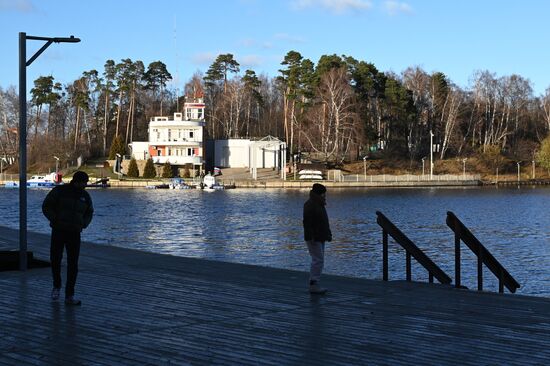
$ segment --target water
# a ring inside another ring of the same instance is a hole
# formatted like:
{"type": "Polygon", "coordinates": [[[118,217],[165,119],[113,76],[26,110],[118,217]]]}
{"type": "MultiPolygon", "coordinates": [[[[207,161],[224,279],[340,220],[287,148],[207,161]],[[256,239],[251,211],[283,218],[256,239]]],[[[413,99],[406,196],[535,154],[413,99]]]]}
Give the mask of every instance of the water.
{"type": "MultiPolygon", "coordinates": [[[[498,189],[492,188],[330,189],[326,203],[335,240],[327,246],[326,273],[374,279],[381,279],[382,230],[376,223],[376,210],[382,211],[393,222],[450,276],[454,279],[454,236],[445,223],[446,211],[453,211],[518,281],[522,287],[516,293],[550,297],[550,188],[498,189]]],[[[90,191],[96,211],[92,225],[83,233],[83,239],[92,242],[168,254],[308,271],[308,256],[303,240],[301,224],[302,206],[308,194],[308,190],[256,189],[241,189],[213,192],[186,190],[107,189],[90,191]]],[[[49,226],[41,211],[41,204],[47,190],[28,190],[28,230],[49,233],[49,226]]],[[[0,189],[0,225],[18,228],[18,190],[0,189]]],[[[390,279],[405,279],[405,252],[390,238],[390,279]]],[[[475,256],[462,244],[462,283],[471,288],[477,287],[475,256]]],[[[499,285],[489,270],[484,271],[484,289],[496,291],[499,285]]],[[[427,272],[413,260],[413,280],[427,281],[427,272]]]]}

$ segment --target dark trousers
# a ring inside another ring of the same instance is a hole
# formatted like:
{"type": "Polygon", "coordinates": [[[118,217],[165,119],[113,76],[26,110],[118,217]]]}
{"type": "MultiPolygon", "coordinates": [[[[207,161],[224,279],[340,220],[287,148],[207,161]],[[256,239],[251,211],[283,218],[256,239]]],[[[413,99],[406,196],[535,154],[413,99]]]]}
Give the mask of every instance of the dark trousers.
{"type": "Polygon", "coordinates": [[[75,292],[75,287],[78,271],[78,263],[81,241],[80,232],[62,230],[58,229],[52,229],[50,253],[50,259],[52,267],[53,285],[56,288],[61,288],[62,284],[61,273],[61,264],[63,256],[64,248],[66,248],[67,254],[67,279],[66,283],[65,296],[73,296],[75,292]]]}

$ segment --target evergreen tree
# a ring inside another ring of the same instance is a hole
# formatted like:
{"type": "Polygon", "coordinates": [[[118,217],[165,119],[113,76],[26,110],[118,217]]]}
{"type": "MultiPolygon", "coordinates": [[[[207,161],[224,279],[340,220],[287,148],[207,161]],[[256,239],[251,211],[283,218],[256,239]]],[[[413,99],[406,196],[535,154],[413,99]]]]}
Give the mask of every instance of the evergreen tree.
{"type": "Polygon", "coordinates": [[[121,135],[118,135],[113,141],[110,150],[109,156],[109,160],[111,160],[115,159],[117,153],[121,155],[124,155],[126,151],[125,148],[123,139],[121,135]]]}
{"type": "Polygon", "coordinates": [[[174,176],[171,164],[167,161],[164,165],[163,167],[162,174],[162,178],[171,178],[174,176]]]}
{"type": "Polygon", "coordinates": [[[148,178],[148,179],[157,177],[156,176],[156,172],[152,158],[149,158],[146,162],[146,164],[144,168],[143,177],[144,178],[148,178]]]}
{"type": "Polygon", "coordinates": [[[139,172],[136,160],[134,157],[132,157],[129,164],[127,176],[130,177],[136,178],[139,177],[139,172]]]}

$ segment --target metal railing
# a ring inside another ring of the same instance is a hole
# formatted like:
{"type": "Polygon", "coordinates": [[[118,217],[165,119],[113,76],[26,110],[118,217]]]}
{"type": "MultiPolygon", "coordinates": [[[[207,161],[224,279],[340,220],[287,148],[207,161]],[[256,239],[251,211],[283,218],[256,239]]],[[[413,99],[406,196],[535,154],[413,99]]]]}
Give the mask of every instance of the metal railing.
{"type": "Polygon", "coordinates": [[[410,174],[398,175],[390,175],[386,174],[378,175],[369,175],[355,174],[351,175],[335,174],[330,174],[327,180],[331,180],[343,182],[417,182],[458,181],[477,181],[481,179],[481,175],[454,175],[450,174],[434,175],[431,179],[429,175],[414,175],[410,174]]]}
{"type": "Polygon", "coordinates": [[[404,248],[406,252],[406,277],[407,281],[411,281],[412,276],[411,269],[411,257],[414,257],[418,263],[422,265],[429,273],[429,282],[433,283],[434,276],[441,284],[451,284],[451,278],[442,270],[419,248],[403,233],[385,216],[380,212],[376,211],[378,225],[382,227],[383,231],[383,280],[388,282],[388,235],[392,236],[394,240],[404,248]]]}
{"type": "Polygon", "coordinates": [[[458,219],[454,213],[449,211],[447,215],[446,223],[455,234],[455,287],[461,287],[461,258],[460,241],[464,242],[477,257],[478,292],[483,290],[483,264],[485,264],[497,278],[499,282],[499,293],[503,293],[505,285],[511,293],[515,293],[516,289],[521,286],[479,241],[463,223],[458,219]]]}

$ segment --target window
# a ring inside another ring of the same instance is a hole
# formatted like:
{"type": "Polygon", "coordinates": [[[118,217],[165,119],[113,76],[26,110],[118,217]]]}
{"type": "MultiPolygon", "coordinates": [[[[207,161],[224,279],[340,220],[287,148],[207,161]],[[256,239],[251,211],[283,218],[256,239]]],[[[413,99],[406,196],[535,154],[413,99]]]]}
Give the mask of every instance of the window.
{"type": "Polygon", "coordinates": [[[168,141],[172,140],[171,139],[171,129],[168,129],[168,141]]]}
{"type": "Polygon", "coordinates": [[[203,109],[198,109],[197,112],[198,119],[203,119],[203,109]]]}
{"type": "Polygon", "coordinates": [[[194,136],[194,133],[195,132],[191,131],[189,133],[189,137],[191,140],[194,136]]]}
{"type": "Polygon", "coordinates": [[[193,154],[193,150],[192,148],[188,148],[187,151],[187,156],[192,156],[193,154]]]}

